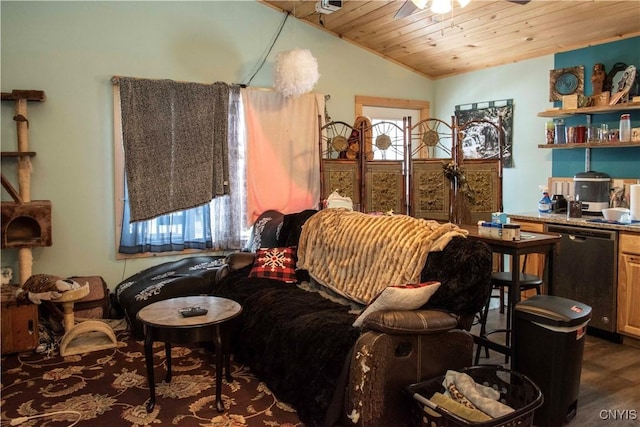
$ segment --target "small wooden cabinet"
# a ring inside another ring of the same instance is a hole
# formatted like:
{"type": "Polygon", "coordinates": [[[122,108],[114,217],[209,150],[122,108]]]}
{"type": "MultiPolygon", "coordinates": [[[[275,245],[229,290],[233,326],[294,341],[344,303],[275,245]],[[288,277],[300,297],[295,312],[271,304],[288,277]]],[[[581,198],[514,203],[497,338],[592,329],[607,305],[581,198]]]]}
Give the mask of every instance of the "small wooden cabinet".
{"type": "Polygon", "coordinates": [[[618,269],[618,289],[617,302],[618,332],[627,335],[640,339],[640,234],[636,233],[619,232],[618,269]]]}
{"type": "Polygon", "coordinates": [[[33,350],[38,346],[39,342],[38,306],[31,303],[18,304],[15,298],[15,294],[16,286],[7,285],[3,285],[1,297],[1,354],[7,354],[33,350]]]}

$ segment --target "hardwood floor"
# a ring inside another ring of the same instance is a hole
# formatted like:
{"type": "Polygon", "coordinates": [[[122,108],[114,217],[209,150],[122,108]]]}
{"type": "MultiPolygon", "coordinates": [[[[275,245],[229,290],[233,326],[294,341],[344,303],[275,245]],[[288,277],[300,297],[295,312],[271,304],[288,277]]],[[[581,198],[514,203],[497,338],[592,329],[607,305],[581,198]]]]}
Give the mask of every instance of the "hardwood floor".
{"type": "MultiPolygon", "coordinates": [[[[579,427],[603,426],[608,425],[617,427],[640,426],[640,348],[627,344],[619,344],[587,334],[585,342],[576,416],[565,425],[579,427]]],[[[507,315],[499,313],[499,309],[493,309],[489,311],[488,324],[488,329],[494,329],[504,325],[507,315]]],[[[509,367],[504,361],[504,356],[496,352],[491,351],[487,360],[482,353],[479,364],[497,364],[509,367]]],[[[470,332],[477,333],[479,326],[474,326],[470,332]]]]}

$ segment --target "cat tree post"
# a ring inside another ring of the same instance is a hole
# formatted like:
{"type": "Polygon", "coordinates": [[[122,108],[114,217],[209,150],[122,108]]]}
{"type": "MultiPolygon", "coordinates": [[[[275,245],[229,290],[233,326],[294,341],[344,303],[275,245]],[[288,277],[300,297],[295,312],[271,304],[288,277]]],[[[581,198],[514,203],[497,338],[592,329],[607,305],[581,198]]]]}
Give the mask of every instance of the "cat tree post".
{"type": "MultiPolygon", "coordinates": [[[[29,148],[27,108],[27,99],[21,98],[16,100],[15,105],[15,115],[18,143],[18,152],[28,152],[29,148]]],[[[19,193],[23,203],[29,203],[31,199],[30,182],[32,167],[31,161],[29,156],[20,156],[18,162],[18,175],[19,193]]],[[[32,248],[28,247],[21,247],[18,252],[19,270],[19,281],[20,285],[24,284],[28,278],[32,275],[32,267],[33,263],[32,248]]]]}
{"type": "MultiPolygon", "coordinates": [[[[18,152],[29,152],[29,141],[28,128],[29,124],[27,116],[27,99],[20,98],[15,100],[15,114],[14,119],[16,122],[18,145],[18,152]]],[[[27,203],[31,201],[30,186],[30,177],[32,169],[30,157],[26,155],[19,157],[18,164],[18,173],[19,193],[23,203],[27,203]]]]}
{"type": "MultiPolygon", "coordinates": [[[[17,99],[15,105],[15,117],[17,130],[18,144],[18,152],[29,152],[28,130],[27,107],[27,99],[17,99]]],[[[31,161],[29,156],[20,156],[18,163],[18,173],[19,193],[23,202],[26,203],[31,202],[30,185],[31,161]]],[[[20,267],[19,276],[20,284],[24,284],[28,278],[32,275],[32,268],[33,260],[31,248],[19,248],[18,258],[20,267]]]]}
{"type": "Polygon", "coordinates": [[[29,122],[27,112],[27,101],[45,101],[44,91],[34,90],[15,90],[10,93],[2,93],[2,101],[15,101],[15,114],[13,118],[16,123],[17,137],[17,152],[3,152],[2,156],[18,158],[18,191],[16,191],[8,180],[2,175],[2,184],[14,200],[13,202],[2,202],[2,248],[11,247],[18,249],[19,275],[19,284],[23,285],[32,274],[32,266],[33,262],[32,247],[37,246],[50,246],[50,220],[51,204],[47,201],[38,201],[32,203],[30,186],[32,168],[31,157],[36,154],[29,151],[29,122]]]}

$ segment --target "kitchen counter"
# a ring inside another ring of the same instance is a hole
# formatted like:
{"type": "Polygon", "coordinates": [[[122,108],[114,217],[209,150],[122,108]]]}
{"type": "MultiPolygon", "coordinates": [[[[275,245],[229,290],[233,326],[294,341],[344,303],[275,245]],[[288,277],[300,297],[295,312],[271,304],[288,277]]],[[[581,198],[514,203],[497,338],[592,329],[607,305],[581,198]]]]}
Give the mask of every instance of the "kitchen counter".
{"type": "MultiPolygon", "coordinates": [[[[637,346],[640,339],[640,311],[636,308],[640,297],[640,224],[614,224],[602,222],[589,222],[588,219],[601,219],[601,216],[584,216],[580,218],[567,218],[565,214],[542,214],[535,211],[507,215],[512,223],[522,223],[522,232],[529,231],[534,232],[543,231],[546,225],[563,226],[573,226],[577,229],[593,229],[599,233],[576,233],[585,236],[591,234],[584,242],[595,241],[595,245],[584,244],[574,245],[570,235],[563,235],[558,245],[558,252],[554,257],[554,273],[559,275],[553,279],[555,284],[570,284],[562,290],[550,290],[551,294],[586,303],[592,307],[592,317],[589,326],[596,329],[602,329],[607,333],[614,332],[622,335],[622,342],[637,346]],[[590,253],[592,258],[588,265],[576,270],[571,261],[584,258],[590,253]],[[617,234],[617,245],[612,237],[606,234],[617,234]],[[610,270],[611,265],[617,274],[612,274],[610,270]],[[604,280],[607,276],[613,281],[604,280]]],[[[544,275],[545,260],[533,253],[527,261],[526,272],[540,276],[544,275]]]]}
{"type": "Polygon", "coordinates": [[[551,224],[558,224],[591,228],[640,233],[640,223],[626,224],[616,224],[600,222],[589,222],[588,219],[603,219],[603,216],[587,216],[585,215],[581,218],[567,218],[566,213],[558,214],[547,214],[535,212],[525,212],[527,213],[508,214],[510,221],[516,223],[520,220],[525,221],[532,221],[551,224]]]}

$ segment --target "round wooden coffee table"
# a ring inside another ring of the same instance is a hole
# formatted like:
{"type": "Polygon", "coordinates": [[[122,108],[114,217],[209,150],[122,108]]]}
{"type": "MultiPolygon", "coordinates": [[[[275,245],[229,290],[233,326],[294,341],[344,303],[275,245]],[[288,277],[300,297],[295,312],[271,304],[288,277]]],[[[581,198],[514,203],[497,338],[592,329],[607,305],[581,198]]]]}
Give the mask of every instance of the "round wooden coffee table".
{"type": "Polygon", "coordinates": [[[161,341],[165,343],[167,371],[165,382],[171,382],[171,344],[191,344],[199,342],[214,342],[216,351],[216,407],[219,412],[225,411],[221,396],[223,369],[223,361],[225,367],[227,380],[232,381],[230,370],[228,328],[224,327],[228,321],[238,316],[243,311],[239,303],[229,299],[211,296],[193,296],[173,298],[153,303],[143,308],[137,313],[137,317],[144,324],[145,338],[144,347],[148,381],[150,392],[150,400],[147,404],[146,408],[148,412],[152,411],[155,405],[155,389],[153,357],[153,341],[161,341]],[[191,317],[184,317],[179,310],[190,307],[199,307],[207,310],[207,314],[191,317]]]}

